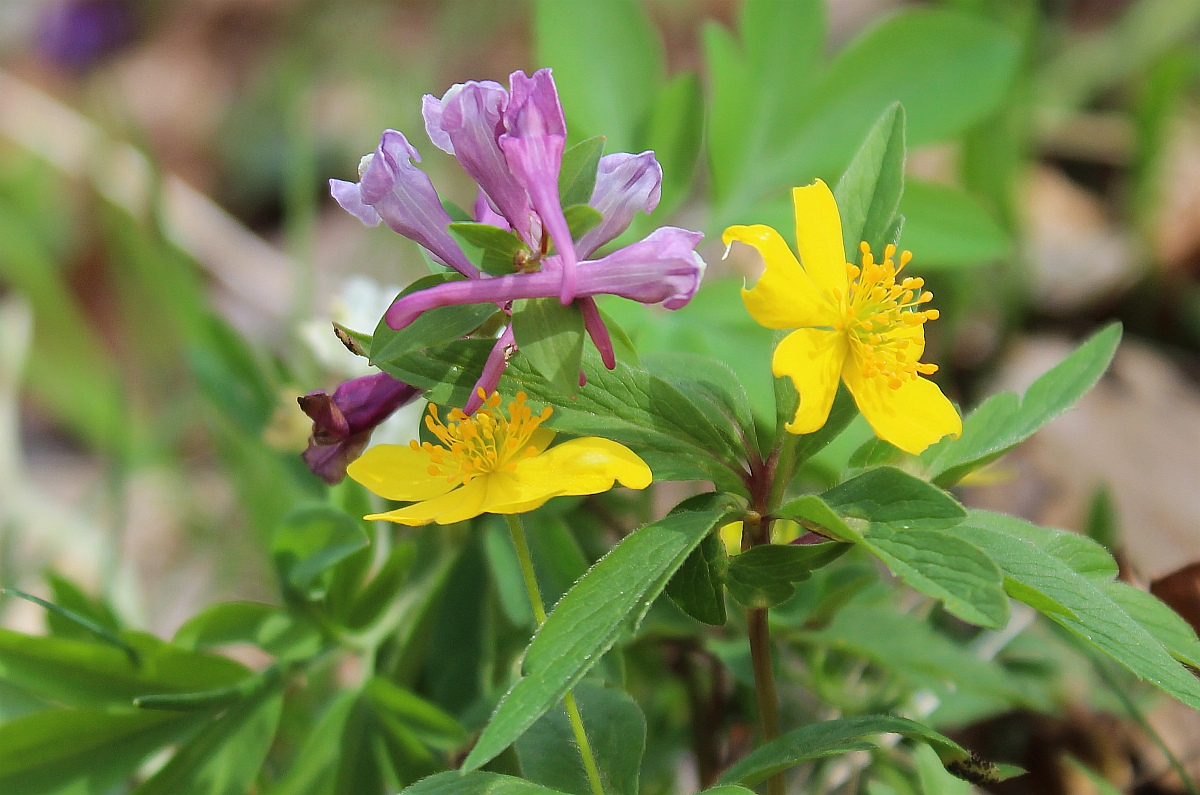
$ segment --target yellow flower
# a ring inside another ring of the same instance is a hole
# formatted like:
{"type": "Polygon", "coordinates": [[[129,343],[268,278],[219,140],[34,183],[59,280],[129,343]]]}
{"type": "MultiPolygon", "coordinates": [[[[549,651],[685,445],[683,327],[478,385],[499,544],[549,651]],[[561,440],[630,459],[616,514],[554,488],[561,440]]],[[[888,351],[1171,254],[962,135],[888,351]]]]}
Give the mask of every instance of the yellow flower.
{"type": "Polygon", "coordinates": [[[425,423],[442,444],[377,445],[347,467],[349,476],[385,499],[415,502],[407,507],[365,517],[415,526],[431,523],[452,524],[486,513],[513,514],[534,510],[555,496],[594,494],[610,490],[617,481],[630,488],[643,489],[652,482],[651,470],[636,454],[616,442],[596,437],[572,439],[549,449],[556,432],[540,426],[553,412],[548,406],[536,417],[520,392],[508,406],[508,418],[499,410],[501,399],[495,392],[472,417],[454,408],[443,422],[432,404],[425,423]]]}
{"type": "Polygon", "coordinates": [[[810,186],[793,189],[799,263],[778,232],[764,225],[729,227],[722,237],[728,247],[734,240],[755,246],[765,259],[766,270],[752,290],[743,290],[743,299],[754,320],[771,329],[796,329],[777,346],[771,363],[775,377],[790,376],[800,396],[799,408],[786,430],[796,434],[813,433],[825,424],[840,381],[844,381],[877,436],[915,455],[946,435],[960,435],[962,426],[958,412],[934,383],[920,376],[935,373],[937,366],[919,362],[924,349],[924,322],[938,318],[937,309],[919,309],[933,298],[920,278],[896,279],[912,255],[903,251],[896,266],[894,245],[887,246],[882,262],[876,262],[864,242],[862,269],[846,262],[839,211],[831,191],[820,179],[810,186]]]}

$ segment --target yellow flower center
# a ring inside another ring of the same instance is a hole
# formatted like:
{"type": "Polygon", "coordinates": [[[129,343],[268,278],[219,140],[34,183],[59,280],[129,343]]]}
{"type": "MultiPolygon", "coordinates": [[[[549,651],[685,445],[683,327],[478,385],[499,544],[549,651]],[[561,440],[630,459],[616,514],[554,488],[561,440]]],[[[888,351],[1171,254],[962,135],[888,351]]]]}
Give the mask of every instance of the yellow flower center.
{"type": "Polygon", "coordinates": [[[426,452],[430,458],[429,475],[446,477],[449,482],[467,483],[480,475],[502,470],[513,471],[519,459],[536,455],[537,449],[528,443],[534,432],[552,413],[552,408],[545,407],[539,416],[534,416],[530,407],[525,404],[526,394],[521,391],[508,406],[508,418],[499,409],[501,401],[499,393],[493,393],[471,417],[458,409],[452,409],[443,423],[436,405],[430,403],[429,412],[425,419],[426,427],[441,441],[440,445],[410,442],[412,449],[426,452]]]}
{"type": "Polygon", "coordinates": [[[875,262],[868,243],[861,242],[862,268],[848,263],[849,294],[843,304],[845,311],[844,327],[863,364],[863,377],[884,379],[892,389],[899,389],[905,382],[937,371],[937,365],[919,362],[920,350],[915,341],[921,334],[917,327],[940,316],[937,309],[919,310],[919,306],[932,301],[933,293],[921,290],[925,282],[920,278],[903,278],[899,283],[896,278],[912,258],[911,251],[901,251],[898,266],[894,261],[896,246],[887,244],[882,262],[875,262]]]}

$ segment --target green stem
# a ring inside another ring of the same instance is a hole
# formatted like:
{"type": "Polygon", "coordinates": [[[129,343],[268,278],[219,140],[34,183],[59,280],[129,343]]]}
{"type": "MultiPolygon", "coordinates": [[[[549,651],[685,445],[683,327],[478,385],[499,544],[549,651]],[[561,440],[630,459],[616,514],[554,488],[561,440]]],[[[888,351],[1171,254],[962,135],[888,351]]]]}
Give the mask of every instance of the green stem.
{"type": "MultiPolygon", "coordinates": [[[[755,686],[756,698],[759,711],[763,744],[767,743],[782,735],[778,699],[773,672],[767,608],[752,608],[747,610],[747,628],[755,686]]],[[[769,524],[757,515],[743,520],[743,550],[769,541],[768,533],[769,524]]],[[[766,780],[768,795],[786,795],[786,783],[782,773],[777,773],[766,780]]]]}
{"type": "MultiPolygon", "coordinates": [[[[545,623],[547,617],[537,581],[529,548],[519,515],[505,514],[535,617],[539,628],[545,623]]],[[[564,698],[564,703],[584,765],[593,795],[605,795],[596,761],[584,728],[582,720],[573,692],[569,691],[564,698]]]]}
{"type": "Polygon", "coordinates": [[[1200,790],[1189,775],[1181,762],[1154,728],[1114,674],[1107,663],[1097,655],[1093,655],[1094,665],[1104,681],[1119,699],[1130,716],[1160,749],[1190,795],[1200,795],[1200,790]]]}

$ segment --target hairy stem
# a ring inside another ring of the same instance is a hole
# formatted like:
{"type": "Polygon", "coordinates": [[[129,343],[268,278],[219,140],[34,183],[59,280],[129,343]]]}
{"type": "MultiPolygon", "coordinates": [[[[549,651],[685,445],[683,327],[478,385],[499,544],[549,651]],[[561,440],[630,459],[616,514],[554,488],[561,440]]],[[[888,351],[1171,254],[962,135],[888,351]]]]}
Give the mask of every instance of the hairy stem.
{"type": "MultiPolygon", "coordinates": [[[[517,554],[523,577],[535,618],[539,627],[545,623],[547,616],[537,581],[529,548],[519,516],[514,514],[507,514],[506,518],[517,554]]],[[[564,698],[564,703],[583,762],[593,795],[605,795],[596,761],[584,728],[582,720],[573,692],[569,691],[564,698]]]]}

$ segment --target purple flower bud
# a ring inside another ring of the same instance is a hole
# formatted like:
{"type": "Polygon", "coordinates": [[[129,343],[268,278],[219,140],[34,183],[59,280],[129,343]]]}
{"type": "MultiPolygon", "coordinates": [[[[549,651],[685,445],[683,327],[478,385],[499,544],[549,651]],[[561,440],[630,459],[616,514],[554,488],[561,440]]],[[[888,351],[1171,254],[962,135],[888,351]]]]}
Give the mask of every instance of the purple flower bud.
{"type": "Polygon", "coordinates": [[[464,408],[464,413],[471,415],[481,406],[486,397],[496,391],[501,377],[507,365],[509,359],[516,350],[515,336],[510,324],[497,340],[491,352],[464,408]]]}
{"type": "Polygon", "coordinates": [[[595,186],[589,205],[604,215],[601,223],[584,235],[577,244],[578,255],[585,258],[605,244],[616,238],[628,228],[636,211],[640,210],[648,214],[653,212],[660,200],[663,172],[652,151],[647,151],[640,154],[616,153],[600,158],[595,186]]]}
{"type": "Polygon", "coordinates": [[[385,130],[375,153],[365,158],[360,166],[360,182],[356,184],[338,180],[330,180],[331,193],[342,207],[368,225],[374,226],[383,221],[389,228],[421,245],[438,259],[464,275],[473,278],[480,274],[446,230],[452,220],[442,206],[438,195],[427,175],[413,164],[412,159],[420,163],[420,156],[401,133],[394,130],[385,130]]]}
{"type": "Polygon", "coordinates": [[[347,381],[340,385],[331,396],[323,391],[314,391],[297,399],[300,407],[313,421],[313,428],[308,447],[303,454],[304,461],[314,473],[330,484],[336,484],[345,477],[347,465],[359,456],[368,443],[373,430],[399,408],[409,403],[421,394],[421,390],[404,383],[383,372],[347,381]]]}
{"type": "Polygon", "coordinates": [[[506,132],[498,139],[512,174],[527,193],[533,206],[554,243],[561,259],[561,286],[559,292],[560,301],[566,306],[575,296],[577,257],[573,240],[561,206],[558,182],[566,136],[566,127],[556,89],[549,69],[541,69],[529,77],[519,70],[510,76],[511,95],[503,117],[506,132]]]}
{"type": "MultiPolygon", "coordinates": [[[[667,309],[677,309],[687,304],[698,288],[705,269],[705,263],[694,250],[703,234],[673,227],[661,227],[641,241],[621,249],[599,260],[582,262],[578,267],[576,297],[588,297],[601,294],[616,295],[647,304],[661,303],[667,309]]],[[[561,283],[561,268],[556,257],[550,257],[539,272],[512,274],[495,278],[450,282],[404,296],[388,309],[385,318],[391,329],[403,329],[424,312],[442,306],[558,296],[561,283]]]]}
{"type": "Polygon", "coordinates": [[[46,6],[39,30],[39,48],[49,60],[73,70],[82,72],[99,60],[116,51],[132,40],[136,25],[133,9],[123,0],[58,0],[46,6]]]}

